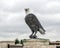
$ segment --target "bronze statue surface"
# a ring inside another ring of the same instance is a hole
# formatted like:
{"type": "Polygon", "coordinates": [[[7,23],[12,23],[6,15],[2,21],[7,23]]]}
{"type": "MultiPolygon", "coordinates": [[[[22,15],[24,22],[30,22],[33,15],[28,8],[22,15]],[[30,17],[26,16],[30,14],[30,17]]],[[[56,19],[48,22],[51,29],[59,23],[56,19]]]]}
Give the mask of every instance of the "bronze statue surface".
{"type": "Polygon", "coordinates": [[[30,28],[32,32],[32,34],[28,37],[33,38],[37,38],[36,34],[38,30],[41,34],[45,34],[45,31],[41,24],[35,15],[31,13],[27,14],[25,17],[25,21],[26,23],[30,28]]]}

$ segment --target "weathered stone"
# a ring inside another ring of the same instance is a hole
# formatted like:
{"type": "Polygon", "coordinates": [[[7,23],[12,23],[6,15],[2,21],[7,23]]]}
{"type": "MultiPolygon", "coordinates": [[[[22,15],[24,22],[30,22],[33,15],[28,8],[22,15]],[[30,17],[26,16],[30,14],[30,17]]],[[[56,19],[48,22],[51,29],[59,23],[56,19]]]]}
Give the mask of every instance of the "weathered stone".
{"type": "Polygon", "coordinates": [[[24,47],[22,48],[46,48],[49,44],[49,40],[47,39],[29,39],[25,40],[27,42],[24,42],[24,47]]]}

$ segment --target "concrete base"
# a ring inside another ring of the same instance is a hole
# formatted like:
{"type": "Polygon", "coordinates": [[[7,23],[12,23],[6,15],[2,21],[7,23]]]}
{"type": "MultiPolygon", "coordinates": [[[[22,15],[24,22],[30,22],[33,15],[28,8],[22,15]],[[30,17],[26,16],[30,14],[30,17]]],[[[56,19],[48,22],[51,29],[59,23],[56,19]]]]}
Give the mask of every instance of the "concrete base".
{"type": "Polygon", "coordinates": [[[22,48],[47,48],[49,45],[49,39],[43,39],[39,38],[41,39],[26,39],[22,40],[24,41],[24,47],[22,48]]]}

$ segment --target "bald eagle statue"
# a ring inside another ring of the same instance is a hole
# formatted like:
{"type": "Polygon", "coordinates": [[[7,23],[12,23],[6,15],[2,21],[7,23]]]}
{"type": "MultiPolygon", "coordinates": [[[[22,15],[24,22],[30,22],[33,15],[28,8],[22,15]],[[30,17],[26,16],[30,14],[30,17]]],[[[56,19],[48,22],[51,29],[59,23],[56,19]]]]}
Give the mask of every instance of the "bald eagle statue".
{"type": "Polygon", "coordinates": [[[25,10],[26,14],[25,19],[26,24],[29,26],[32,32],[32,34],[28,37],[33,38],[37,38],[36,34],[38,30],[41,34],[45,34],[45,30],[44,29],[40,23],[35,15],[31,13],[29,13],[29,8],[28,8],[26,9],[25,10]]]}

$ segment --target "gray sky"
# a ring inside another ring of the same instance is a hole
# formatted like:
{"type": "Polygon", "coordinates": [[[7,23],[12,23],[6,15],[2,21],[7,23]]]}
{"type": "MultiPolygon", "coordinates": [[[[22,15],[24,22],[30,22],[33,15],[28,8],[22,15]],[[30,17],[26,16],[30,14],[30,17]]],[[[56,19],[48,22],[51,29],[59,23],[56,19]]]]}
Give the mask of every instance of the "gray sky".
{"type": "Polygon", "coordinates": [[[46,32],[46,34],[44,35],[42,35],[38,32],[37,34],[39,38],[43,38],[53,40],[51,41],[56,40],[60,40],[60,0],[0,0],[0,40],[14,40],[16,38],[22,39],[27,38],[29,38],[30,33],[31,35],[31,30],[30,29],[27,25],[24,20],[25,14],[24,9],[27,8],[31,8],[29,9],[33,10],[33,12],[39,20],[44,28],[45,28],[46,32]]]}

